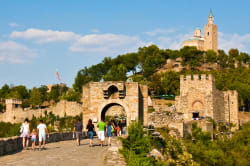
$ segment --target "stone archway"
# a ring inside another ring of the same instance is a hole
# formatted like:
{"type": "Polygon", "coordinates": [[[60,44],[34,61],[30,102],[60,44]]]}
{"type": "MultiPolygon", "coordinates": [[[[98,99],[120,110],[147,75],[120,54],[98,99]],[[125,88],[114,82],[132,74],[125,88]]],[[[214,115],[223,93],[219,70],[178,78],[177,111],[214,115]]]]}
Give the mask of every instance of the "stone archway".
{"type": "Polygon", "coordinates": [[[199,118],[204,116],[204,105],[202,101],[200,100],[196,100],[192,102],[192,119],[199,119],[199,118]]]}
{"type": "Polygon", "coordinates": [[[143,125],[147,125],[148,94],[147,86],[138,84],[137,82],[129,82],[113,81],[108,82],[91,82],[87,84],[82,87],[83,91],[82,97],[83,107],[83,123],[86,124],[89,119],[96,119],[94,120],[99,121],[104,117],[107,110],[111,107],[115,106],[119,106],[123,107],[127,117],[127,126],[132,121],[139,120],[145,124],[143,125]]]}
{"type": "Polygon", "coordinates": [[[102,118],[105,122],[106,121],[110,119],[114,119],[115,120],[124,122],[124,124],[128,124],[126,123],[127,121],[127,115],[124,107],[121,105],[117,103],[110,103],[103,107],[102,111],[101,112],[101,120],[102,118]]]}
{"type": "Polygon", "coordinates": [[[105,120],[105,116],[113,116],[113,117],[122,115],[126,115],[125,108],[121,105],[117,103],[111,103],[107,105],[102,109],[101,115],[101,119],[105,120]]]}

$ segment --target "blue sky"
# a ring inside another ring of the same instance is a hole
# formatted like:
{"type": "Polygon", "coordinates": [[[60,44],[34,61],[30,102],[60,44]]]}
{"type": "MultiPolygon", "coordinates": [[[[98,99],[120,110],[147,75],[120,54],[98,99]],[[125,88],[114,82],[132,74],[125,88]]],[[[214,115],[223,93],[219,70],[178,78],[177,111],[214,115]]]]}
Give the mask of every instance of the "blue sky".
{"type": "Polygon", "coordinates": [[[25,85],[29,88],[42,85],[57,83],[56,74],[56,69],[58,69],[62,80],[69,86],[73,84],[77,71],[85,66],[89,66],[98,63],[106,56],[116,57],[119,54],[136,51],[138,47],[145,46],[153,43],[162,48],[180,49],[182,41],[192,36],[193,30],[197,27],[202,28],[206,24],[210,8],[215,18],[215,22],[218,26],[219,34],[219,48],[227,51],[229,48],[237,48],[241,51],[250,53],[250,1],[246,0],[241,0],[237,1],[231,0],[212,0],[208,1],[194,0],[178,0],[174,1],[158,0],[104,0],[94,1],[74,0],[70,1],[66,0],[0,0],[0,87],[5,83],[15,85],[25,85]]]}

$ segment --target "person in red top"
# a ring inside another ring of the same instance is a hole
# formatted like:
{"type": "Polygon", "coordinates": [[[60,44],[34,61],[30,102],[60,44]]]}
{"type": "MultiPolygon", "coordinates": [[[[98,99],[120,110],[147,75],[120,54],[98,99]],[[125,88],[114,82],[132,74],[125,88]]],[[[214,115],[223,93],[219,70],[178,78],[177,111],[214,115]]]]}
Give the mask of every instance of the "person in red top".
{"type": "Polygon", "coordinates": [[[116,128],[117,132],[117,136],[120,136],[120,129],[119,124],[116,128]]]}

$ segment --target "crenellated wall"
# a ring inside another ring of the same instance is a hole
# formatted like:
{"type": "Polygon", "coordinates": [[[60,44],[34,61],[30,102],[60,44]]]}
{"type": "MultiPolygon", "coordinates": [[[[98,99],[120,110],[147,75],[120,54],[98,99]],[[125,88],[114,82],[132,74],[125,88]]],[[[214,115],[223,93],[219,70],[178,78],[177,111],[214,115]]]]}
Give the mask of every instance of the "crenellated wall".
{"type": "Polygon", "coordinates": [[[195,113],[199,113],[199,118],[203,119],[204,118],[209,118],[213,119],[217,122],[233,123],[236,127],[232,129],[238,128],[239,119],[238,114],[238,95],[237,91],[220,91],[216,89],[214,77],[211,74],[207,75],[203,74],[201,75],[187,75],[186,77],[183,75],[180,76],[180,96],[176,96],[176,107],[177,111],[182,112],[184,117],[184,121],[189,121],[194,120],[193,118],[195,113]]]}

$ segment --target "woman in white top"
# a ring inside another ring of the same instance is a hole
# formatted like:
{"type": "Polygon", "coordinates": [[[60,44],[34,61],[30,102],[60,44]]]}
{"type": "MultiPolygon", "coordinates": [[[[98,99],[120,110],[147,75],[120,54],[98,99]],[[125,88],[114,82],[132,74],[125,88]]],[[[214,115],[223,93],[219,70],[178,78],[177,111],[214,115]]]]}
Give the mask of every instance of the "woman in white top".
{"type": "Polygon", "coordinates": [[[29,120],[26,118],[24,122],[23,124],[22,122],[21,131],[21,136],[23,139],[23,148],[24,150],[26,146],[26,149],[28,149],[29,143],[30,130],[29,127],[29,120]]]}

